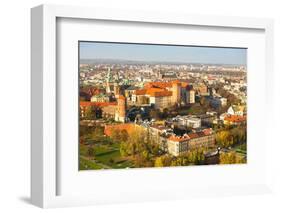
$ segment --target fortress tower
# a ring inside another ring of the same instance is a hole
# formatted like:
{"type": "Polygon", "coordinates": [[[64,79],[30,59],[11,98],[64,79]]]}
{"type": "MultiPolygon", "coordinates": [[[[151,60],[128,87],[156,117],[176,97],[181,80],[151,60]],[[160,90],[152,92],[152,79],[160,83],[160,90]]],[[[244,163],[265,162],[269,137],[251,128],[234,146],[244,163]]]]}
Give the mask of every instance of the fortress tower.
{"type": "Polygon", "coordinates": [[[172,103],[174,104],[178,104],[176,103],[180,104],[181,94],[181,84],[178,82],[173,82],[172,85],[172,103]]]}
{"type": "Polygon", "coordinates": [[[115,114],[115,121],[118,121],[125,122],[126,112],[126,99],[123,95],[119,95],[118,99],[117,100],[117,108],[115,114]]]}

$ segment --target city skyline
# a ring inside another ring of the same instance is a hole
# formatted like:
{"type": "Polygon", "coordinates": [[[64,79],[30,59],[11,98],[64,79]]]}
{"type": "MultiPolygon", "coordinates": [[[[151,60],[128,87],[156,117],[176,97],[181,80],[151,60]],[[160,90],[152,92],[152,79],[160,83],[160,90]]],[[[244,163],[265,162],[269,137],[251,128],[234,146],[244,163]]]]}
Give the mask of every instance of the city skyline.
{"type": "Polygon", "coordinates": [[[79,42],[79,116],[79,170],[122,169],[185,166],[194,166],[224,164],[247,164],[247,67],[246,63],[247,49],[208,47],[115,43],[79,42]]]}
{"type": "Polygon", "coordinates": [[[79,41],[80,59],[83,60],[116,60],[135,61],[160,62],[183,63],[193,63],[212,64],[216,64],[237,65],[246,66],[247,62],[247,48],[212,47],[190,46],[170,45],[148,44],[119,43],[105,42],[89,42],[79,41]]]}

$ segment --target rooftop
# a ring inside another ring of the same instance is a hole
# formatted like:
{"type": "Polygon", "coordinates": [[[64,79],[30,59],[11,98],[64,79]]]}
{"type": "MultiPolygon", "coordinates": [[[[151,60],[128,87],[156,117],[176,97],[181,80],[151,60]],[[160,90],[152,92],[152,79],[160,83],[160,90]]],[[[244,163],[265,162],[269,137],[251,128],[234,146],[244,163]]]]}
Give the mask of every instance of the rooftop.
{"type": "Polygon", "coordinates": [[[96,102],[84,101],[80,101],[80,106],[83,107],[96,106],[101,107],[110,106],[117,105],[117,103],[115,102],[96,102]]]}
{"type": "Polygon", "coordinates": [[[246,116],[232,115],[230,115],[224,118],[225,121],[237,123],[246,121],[246,116]]]}
{"type": "Polygon", "coordinates": [[[150,82],[146,83],[144,87],[147,88],[151,88],[153,87],[165,89],[167,88],[171,88],[173,85],[174,84],[178,84],[182,87],[186,87],[190,84],[186,81],[175,80],[171,81],[164,81],[150,82]]]}
{"type": "Polygon", "coordinates": [[[137,95],[148,95],[153,97],[157,97],[172,96],[172,92],[162,88],[150,87],[152,88],[144,89],[136,90],[135,93],[137,95]]]}
{"type": "Polygon", "coordinates": [[[169,137],[170,142],[171,141],[178,142],[184,142],[190,140],[188,139],[192,139],[206,136],[213,134],[212,130],[210,127],[209,129],[205,129],[199,132],[194,132],[187,134],[185,134],[182,136],[173,135],[169,137]]]}

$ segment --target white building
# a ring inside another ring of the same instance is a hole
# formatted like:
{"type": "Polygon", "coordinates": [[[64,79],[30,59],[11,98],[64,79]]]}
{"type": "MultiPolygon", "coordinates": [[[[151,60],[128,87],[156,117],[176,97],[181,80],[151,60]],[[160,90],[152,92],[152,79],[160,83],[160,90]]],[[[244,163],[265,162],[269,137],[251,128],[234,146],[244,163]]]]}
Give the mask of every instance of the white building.
{"type": "Polygon", "coordinates": [[[103,94],[98,94],[100,95],[95,95],[91,97],[91,102],[109,102],[110,100],[111,99],[107,96],[103,94]]]}
{"type": "Polygon", "coordinates": [[[206,148],[210,148],[214,147],[215,143],[215,136],[212,130],[213,129],[205,129],[200,132],[186,134],[182,136],[179,136],[173,135],[168,138],[167,143],[168,152],[172,155],[174,156],[178,156],[187,152],[190,150],[196,149],[204,147],[206,148]]]}
{"type": "Polygon", "coordinates": [[[246,114],[246,106],[244,105],[233,105],[229,107],[227,111],[228,114],[231,115],[237,115],[242,116],[246,114]]]}
{"type": "Polygon", "coordinates": [[[195,103],[195,91],[193,90],[187,90],[186,93],[186,101],[188,104],[192,104],[195,103]]]}
{"type": "Polygon", "coordinates": [[[201,126],[201,119],[197,117],[193,116],[177,116],[177,120],[179,125],[193,128],[200,128],[201,126]]]}
{"type": "Polygon", "coordinates": [[[221,106],[226,106],[227,104],[227,98],[225,98],[221,97],[220,100],[221,106]]]}

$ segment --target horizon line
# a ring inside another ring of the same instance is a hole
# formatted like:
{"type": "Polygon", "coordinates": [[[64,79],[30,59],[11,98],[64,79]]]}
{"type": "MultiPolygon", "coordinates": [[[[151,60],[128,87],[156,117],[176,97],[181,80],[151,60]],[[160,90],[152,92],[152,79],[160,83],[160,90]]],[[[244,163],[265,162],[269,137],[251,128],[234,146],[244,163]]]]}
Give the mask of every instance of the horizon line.
{"type": "Polygon", "coordinates": [[[152,62],[156,63],[160,62],[164,63],[168,63],[173,64],[173,63],[182,64],[202,64],[223,65],[234,65],[243,66],[247,66],[247,64],[233,63],[217,63],[207,62],[209,63],[203,62],[190,62],[176,61],[172,61],[150,60],[132,59],[123,59],[117,58],[119,59],[113,58],[79,58],[79,62],[81,62],[81,60],[94,60],[99,61],[97,60],[112,61],[121,61],[138,62],[148,62],[152,63],[152,62]]]}

